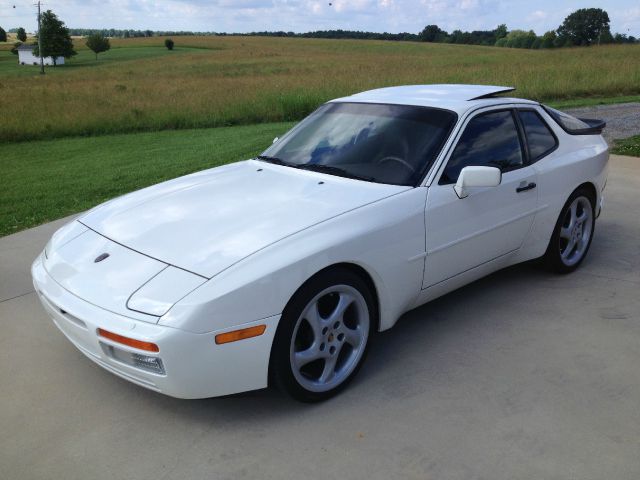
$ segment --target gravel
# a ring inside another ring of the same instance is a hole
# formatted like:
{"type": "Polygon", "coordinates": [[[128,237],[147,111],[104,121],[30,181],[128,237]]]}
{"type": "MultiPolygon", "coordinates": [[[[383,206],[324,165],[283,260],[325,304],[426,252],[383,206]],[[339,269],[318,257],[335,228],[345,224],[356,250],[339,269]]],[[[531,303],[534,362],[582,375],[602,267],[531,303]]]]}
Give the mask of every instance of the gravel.
{"type": "Polygon", "coordinates": [[[640,103],[621,103],[623,104],[602,105],[562,110],[577,117],[588,118],[596,118],[605,120],[607,124],[603,134],[608,143],[612,144],[613,140],[626,138],[640,134],[640,103]]]}

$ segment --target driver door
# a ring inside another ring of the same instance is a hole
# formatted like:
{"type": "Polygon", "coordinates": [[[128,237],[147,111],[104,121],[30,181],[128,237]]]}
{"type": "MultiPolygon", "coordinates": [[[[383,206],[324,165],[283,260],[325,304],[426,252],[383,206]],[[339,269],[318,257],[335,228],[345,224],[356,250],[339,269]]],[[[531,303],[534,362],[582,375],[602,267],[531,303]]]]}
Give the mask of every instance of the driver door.
{"type": "Polygon", "coordinates": [[[438,178],[428,189],[425,216],[427,252],[423,288],[429,287],[519,249],[531,227],[537,207],[536,171],[526,161],[524,142],[513,109],[488,110],[477,114],[468,121],[438,178]],[[496,187],[472,188],[468,197],[459,199],[453,188],[460,172],[465,166],[491,166],[500,168],[502,172],[501,184],[496,187]]]}

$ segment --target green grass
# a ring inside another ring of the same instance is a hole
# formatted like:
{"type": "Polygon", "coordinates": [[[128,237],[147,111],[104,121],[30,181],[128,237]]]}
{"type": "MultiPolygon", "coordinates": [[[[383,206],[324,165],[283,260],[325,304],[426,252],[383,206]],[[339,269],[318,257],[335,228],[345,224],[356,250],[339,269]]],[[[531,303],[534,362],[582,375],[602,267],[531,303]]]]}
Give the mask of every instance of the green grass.
{"type": "MultiPolygon", "coordinates": [[[[166,179],[255,155],[292,125],[326,100],[368,89],[394,85],[434,83],[479,83],[517,86],[516,96],[540,100],[560,108],[640,100],[640,46],[620,45],[542,51],[402,42],[241,37],[178,37],[174,52],[163,47],[164,38],[112,40],[112,48],[98,59],[78,41],[78,55],[59,68],[47,67],[47,75],[39,75],[37,67],[19,65],[8,44],[0,44],[0,178],[4,181],[0,194],[0,235],[5,235],[89,208],[107,199],[166,179]]],[[[638,137],[617,144],[613,152],[629,155],[638,154],[638,137]]]]}
{"type": "Polygon", "coordinates": [[[87,209],[111,198],[152,184],[200,170],[251,157],[265,149],[275,136],[281,135],[292,126],[288,122],[239,127],[144,133],[140,134],[64,139],[0,145],[0,168],[3,184],[0,193],[0,236],[6,235],[87,209]]]}
{"type": "Polygon", "coordinates": [[[629,96],[605,97],[589,97],[547,102],[549,105],[558,109],[564,109],[585,107],[601,105],[627,103],[636,102],[640,102],[640,95],[627,95],[629,96]]]}
{"type": "MultiPolygon", "coordinates": [[[[150,46],[115,48],[99,55],[97,61],[93,52],[87,49],[79,49],[78,54],[62,65],[55,67],[46,66],[46,74],[56,78],[63,77],[71,72],[79,70],[112,68],[125,62],[156,59],[170,55],[178,55],[182,53],[196,53],[204,51],[199,48],[182,47],[170,51],[161,45],[156,46],[150,46]]],[[[17,78],[37,78],[40,74],[39,66],[27,65],[19,65],[18,56],[0,51],[0,75],[8,85],[17,78]]]]}
{"type": "Polygon", "coordinates": [[[613,148],[611,149],[611,153],[622,155],[633,156],[640,157],[640,134],[632,137],[625,139],[615,141],[613,148]]]}
{"type": "Polygon", "coordinates": [[[598,102],[617,97],[636,98],[640,95],[640,45],[614,45],[548,50],[527,50],[477,46],[402,42],[251,37],[176,37],[176,50],[168,51],[163,46],[164,37],[140,38],[113,40],[111,50],[100,55],[99,61],[77,40],[79,54],[60,67],[47,69],[47,76],[39,75],[34,66],[19,66],[14,55],[0,47],[0,100],[2,107],[0,142],[57,138],[71,136],[211,127],[299,120],[326,100],[373,88],[395,85],[435,83],[478,83],[516,86],[518,96],[563,105],[583,105],[585,98],[598,102]]]}

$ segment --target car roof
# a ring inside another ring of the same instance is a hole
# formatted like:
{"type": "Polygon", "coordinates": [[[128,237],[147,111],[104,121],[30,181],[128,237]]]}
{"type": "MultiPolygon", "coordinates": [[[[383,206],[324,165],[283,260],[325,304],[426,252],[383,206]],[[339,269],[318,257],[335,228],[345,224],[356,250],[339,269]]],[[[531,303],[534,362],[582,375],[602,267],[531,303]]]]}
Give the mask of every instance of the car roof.
{"type": "Polygon", "coordinates": [[[494,96],[499,94],[514,91],[514,87],[481,85],[442,84],[440,85],[413,85],[390,87],[371,90],[334,100],[331,102],[348,102],[379,103],[434,107],[452,110],[460,115],[473,107],[517,103],[539,104],[532,101],[523,99],[494,96]]]}

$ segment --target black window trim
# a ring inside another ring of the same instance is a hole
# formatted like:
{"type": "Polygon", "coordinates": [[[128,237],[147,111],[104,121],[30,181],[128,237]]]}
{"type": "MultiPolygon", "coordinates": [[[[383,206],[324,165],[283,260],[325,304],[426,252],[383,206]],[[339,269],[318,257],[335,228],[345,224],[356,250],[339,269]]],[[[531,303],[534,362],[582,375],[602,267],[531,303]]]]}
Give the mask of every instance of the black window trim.
{"type": "Polygon", "coordinates": [[[531,165],[539,161],[559,148],[559,139],[553,130],[545,120],[538,110],[532,107],[516,107],[519,127],[521,128],[523,136],[525,140],[528,164],[531,165]],[[531,154],[529,148],[529,143],[525,128],[519,114],[522,111],[526,111],[535,113],[543,124],[551,134],[553,137],[555,142],[554,146],[544,152],[535,158],[531,158],[531,154]]]}
{"type": "Polygon", "coordinates": [[[515,113],[516,108],[509,106],[501,106],[502,108],[483,110],[476,114],[469,117],[454,144],[451,145],[446,162],[440,172],[437,185],[452,185],[456,182],[444,181],[442,180],[448,164],[451,160],[458,144],[461,138],[471,121],[481,116],[500,112],[509,111],[512,116],[518,136],[523,161],[522,165],[516,166],[510,168],[500,169],[501,175],[513,171],[529,166],[528,159],[528,149],[525,143],[525,138],[520,123],[519,116],[515,113]]]}

